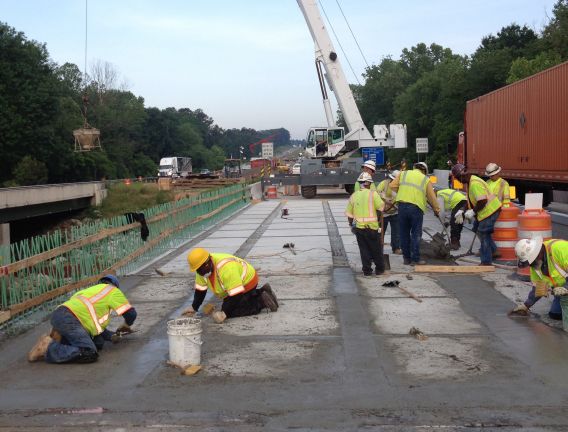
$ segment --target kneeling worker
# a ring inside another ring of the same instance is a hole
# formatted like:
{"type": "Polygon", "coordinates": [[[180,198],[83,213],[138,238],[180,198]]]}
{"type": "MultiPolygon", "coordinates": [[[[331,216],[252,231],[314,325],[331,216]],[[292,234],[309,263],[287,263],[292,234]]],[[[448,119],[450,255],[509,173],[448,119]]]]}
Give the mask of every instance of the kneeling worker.
{"type": "Polygon", "coordinates": [[[203,302],[209,287],[217,297],[223,300],[221,311],[213,312],[212,317],[218,324],[229,318],[246,316],[258,314],[262,309],[267,308],[272,312],[278,311],[278,301],[268,282],[257,290],[258,276],[252,265],[240,258],[229,254],[221,253],[210,253],[202,248],[194,248],[188,255],[189,270],[196,273],[194,299],[192,305],[183,312],[184,315],[193,315],[199,308],[203,302]]]}
{"type": "MultiPolygon", "coordinates": [[[[458,250],[461,246],[460,239],[461,241],[461,234],[463,227],[465,210],[467,210],[467,200],[465,195],[457,190],[449,189],[442,189],[437,192],[438,201],[442,212],[450,211],[450,228],[451,250],[458,250]]],[[[443,215],[441,219],[445,219],[443,215]]]]}
{"type": "Polygon", "coordinates": [[[568,241],[555,239],[543,241],[542,237],[535,237],[531,239],[522,239],[515,245],[515,251],[518,258],[520,267],[530,266],[530,279],[533,286],[524,304],[516,306],[509,314],[519,316],[528,316],[530,308],[543,296],[548,296],[549,288],[552,288],[554,298],[548,315],[553,320],[562,320],[562,311],[559,298],[568,294],[568,290],[565,286],[568,275],[568,241]]]}
{"type": "Polygon", "coordinates": [[[51,334],[42,336],[29,353],[28,360],[32,362],[44,358],[47,363],[88,363],[95,362],[98,358],[98,350],[102,349],[104,341],[118,341],[121,335],[131,332],[130,327],[135,321],[137,313],[119,287],[119,280],[113,275],[107,275],[100,279],[98,284],[75,293],[71,298],[56,309],[52,315],[51,320],[52,329],[51,334]],[[110,321],[110,316],[113,309],[118,315],[123,317],[125,322],[114,333],[106,329],[110,321]]]}

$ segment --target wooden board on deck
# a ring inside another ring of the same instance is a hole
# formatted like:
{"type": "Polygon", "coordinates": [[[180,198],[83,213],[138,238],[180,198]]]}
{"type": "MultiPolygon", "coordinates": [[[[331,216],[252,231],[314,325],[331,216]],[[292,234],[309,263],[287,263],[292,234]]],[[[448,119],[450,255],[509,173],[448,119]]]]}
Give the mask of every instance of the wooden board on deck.
{"type": "Polygon", "coordinates": [[[426,273],[476,273],[495,272],[495,266],[479,266],[475,265],[461,266],[439,265],[417,265],[413,268],[415,272],[426,273]]]}

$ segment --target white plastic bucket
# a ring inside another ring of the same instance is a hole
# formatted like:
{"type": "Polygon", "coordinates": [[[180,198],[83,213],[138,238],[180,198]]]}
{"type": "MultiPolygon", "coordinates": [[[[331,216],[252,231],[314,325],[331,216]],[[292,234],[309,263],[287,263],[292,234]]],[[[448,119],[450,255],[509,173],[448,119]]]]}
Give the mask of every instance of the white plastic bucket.
{"type": "Polygon", "coordinates": [[[202,328],[200,319],[190,318],[181,318],[168,321],[167,324],[168,328],[167,331],[169,342],[169,356],[172,363],[184,368],[190,365],[199,365],[201,358],[201,347],[202,343],[201,338],[202,328]]]}

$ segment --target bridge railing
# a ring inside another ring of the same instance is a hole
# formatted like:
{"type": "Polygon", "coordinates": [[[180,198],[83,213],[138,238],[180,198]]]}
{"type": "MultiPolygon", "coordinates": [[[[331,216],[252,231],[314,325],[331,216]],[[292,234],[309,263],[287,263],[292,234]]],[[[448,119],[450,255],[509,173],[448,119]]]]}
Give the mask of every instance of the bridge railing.
{"type": "Polygon", "coordinates": [[[15,321],[21,321],[24,326],[34,325],[63,300],[69,293],[94,283],[105,274],[112,272],[123,274],[135,270],[156,257],[181,245],[194,236],[243,207],[250,199],[249,188],[243,183],[204,192],[196,195],[143,210],[150,235],[142,241],[140,222],[131,223],[125,215],[75,226],[66,231],[57,231],[10,245],[9,253],[4,252],[4,260],[9,259],[9,263],[0,266],[0,329],[15,321]]]}

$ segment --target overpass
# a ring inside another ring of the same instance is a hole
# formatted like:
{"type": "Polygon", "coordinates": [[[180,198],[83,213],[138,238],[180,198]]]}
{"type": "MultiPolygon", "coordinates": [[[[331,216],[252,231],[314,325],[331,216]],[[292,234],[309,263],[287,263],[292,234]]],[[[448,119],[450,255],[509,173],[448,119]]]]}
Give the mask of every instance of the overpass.
{"type": "Polygon", "coordinates": [[[105,183],[100,181],[90,182],[54,184],[5,188],[0,189],[0,245],[10,245],[10,222],[29,218],[81,209],[100,204],[106,195],[105,183]]]}

